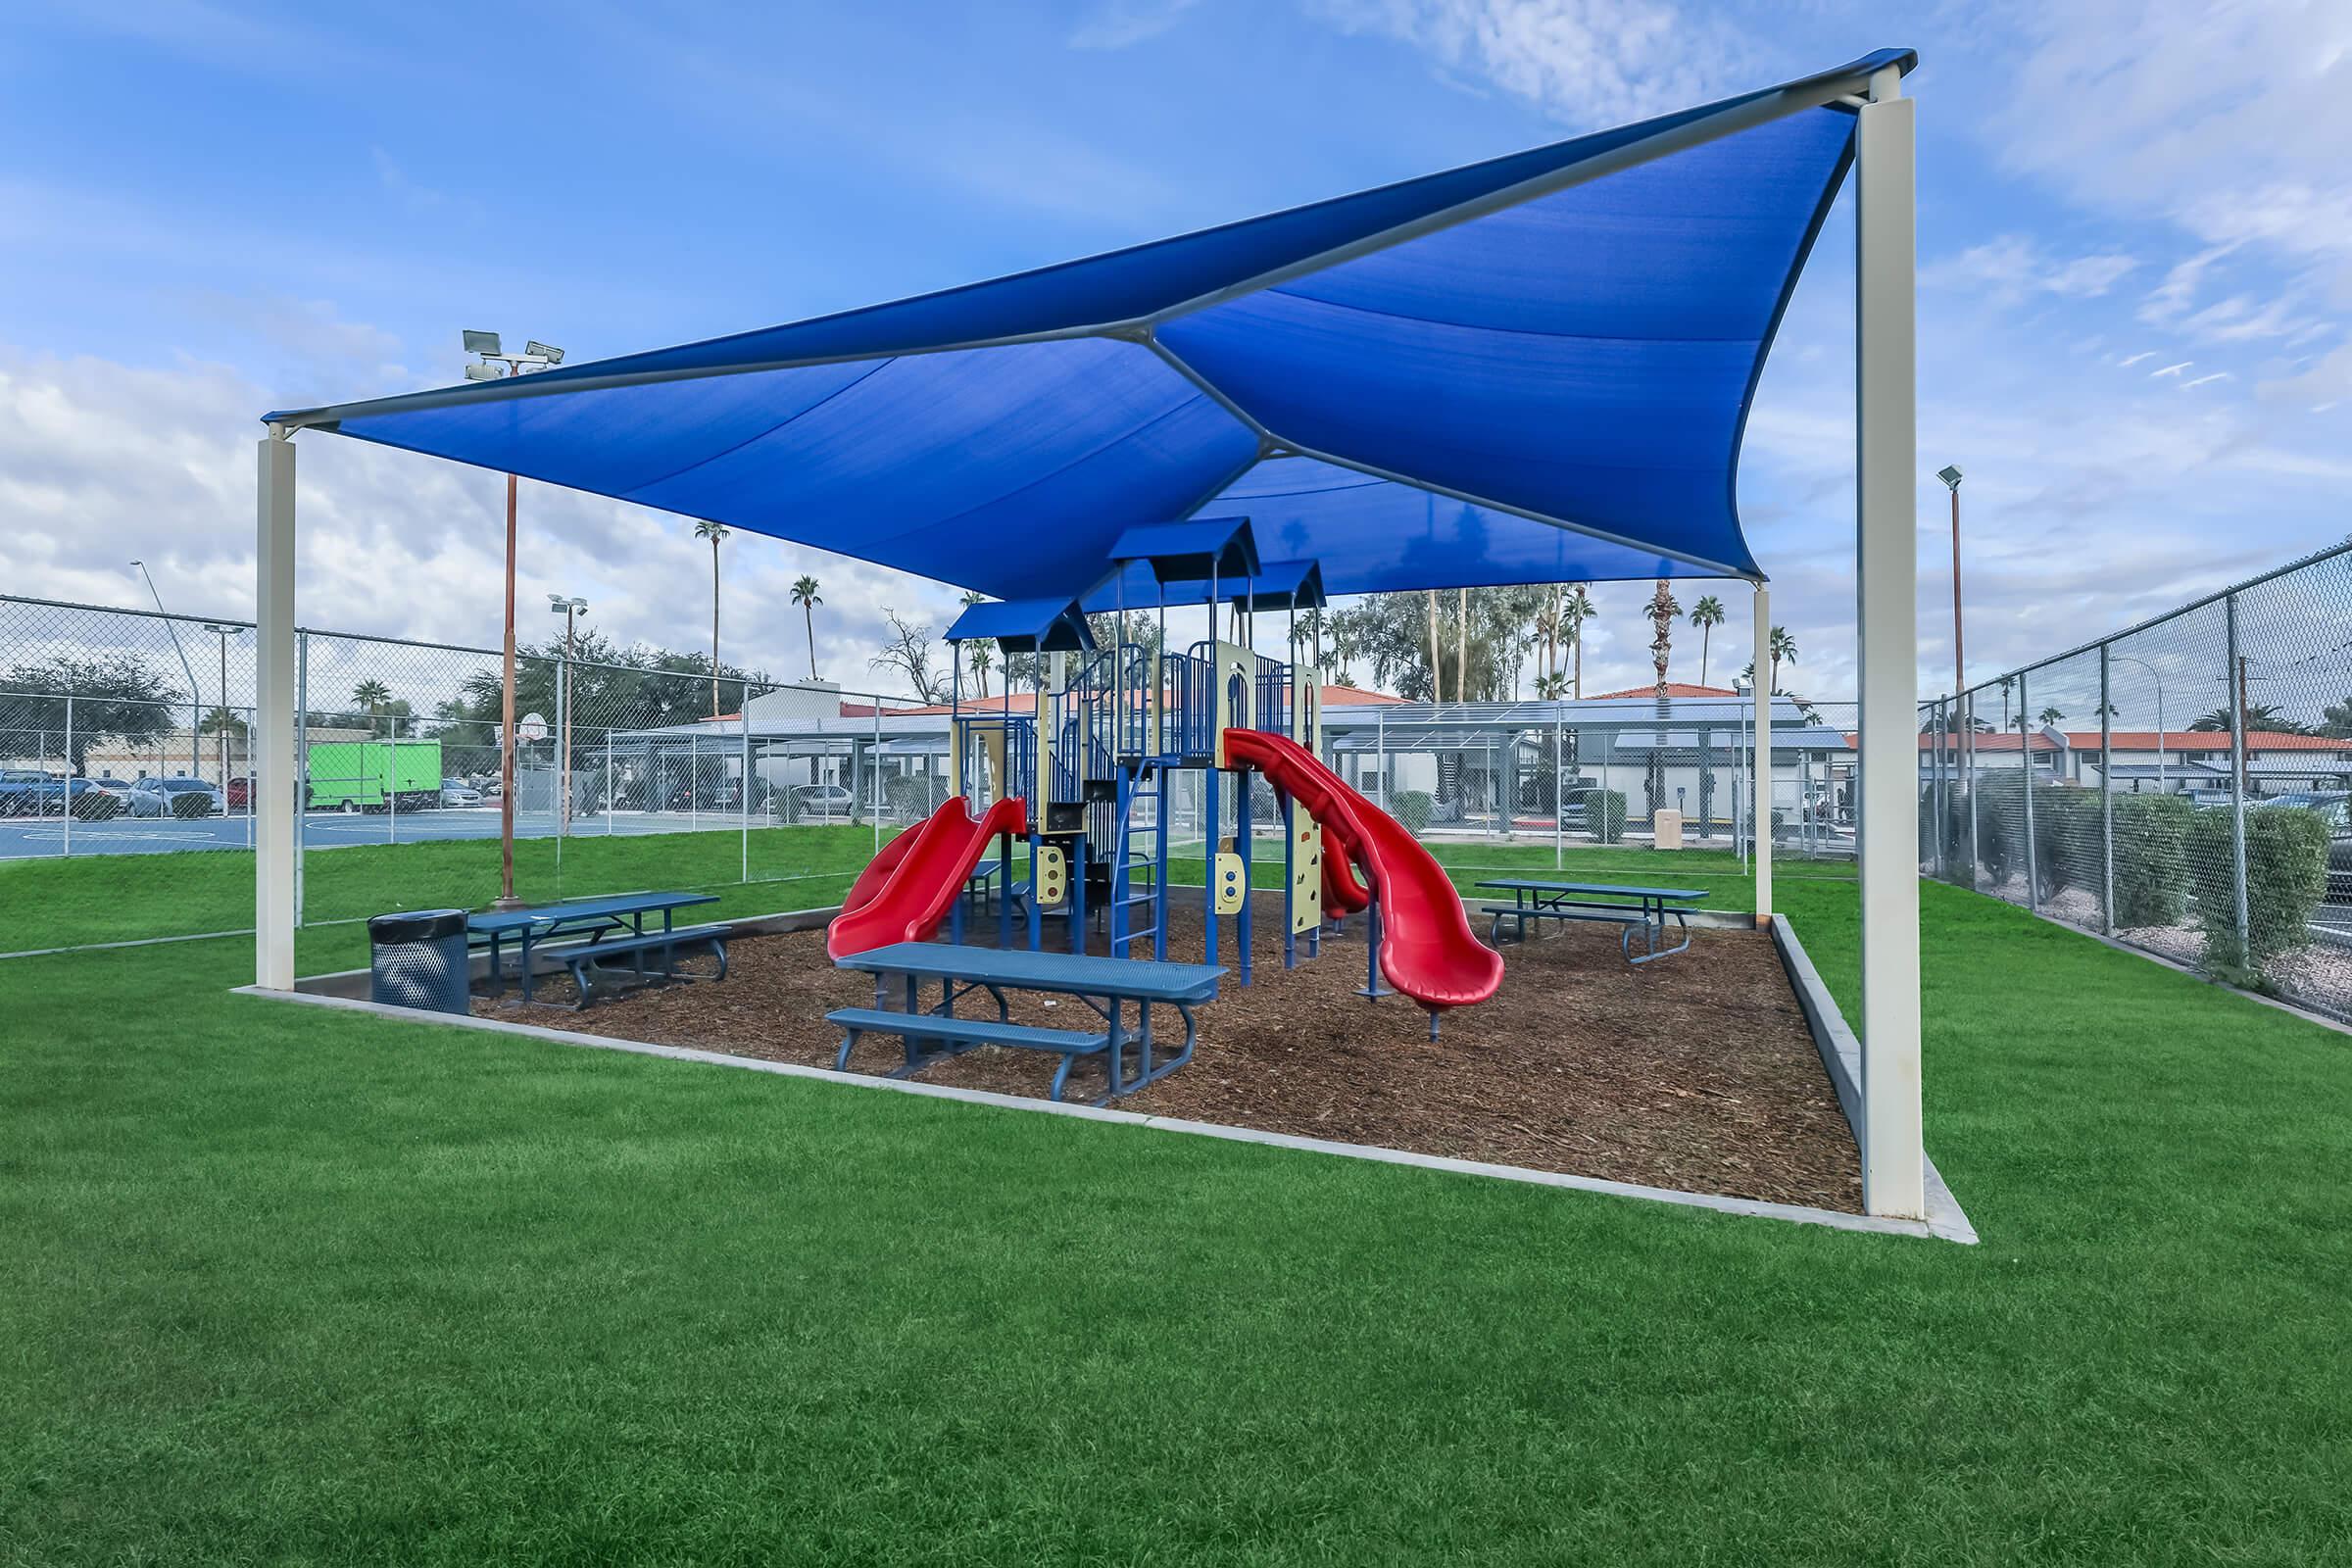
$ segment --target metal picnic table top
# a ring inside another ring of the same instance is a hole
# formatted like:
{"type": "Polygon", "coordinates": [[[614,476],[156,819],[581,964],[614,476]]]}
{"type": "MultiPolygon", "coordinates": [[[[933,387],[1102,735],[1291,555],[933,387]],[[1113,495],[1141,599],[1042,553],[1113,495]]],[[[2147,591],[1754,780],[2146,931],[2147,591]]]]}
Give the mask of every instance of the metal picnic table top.
{"type": "Polygon", "coordinates": [[[884,946],[838,959],[838,967],[918,979],[950,980],[1144,1002],[1188,1003],[1211,999],[1225,970],[1224,966],[911,941],[884,946]]]}
{"type": "Polygon", "coordinates": [[[586,920],[638,916],[718,902],[717,895],[687,893],[647,893],[599,897],[555,905],[525,906],[509,910],[474,911],[467,916],[468,932],[501,933],[533,933],[586,920]]]}
{"type": "Polygon", "coordinates": [[[1551,880],[1511,878],[1478,882],[1479,887],[1552,894],[1604,895],[1666,901],[1685,901],[1705,897],[1708,890],[1615,884],[1581,883],[1551,880]]]}

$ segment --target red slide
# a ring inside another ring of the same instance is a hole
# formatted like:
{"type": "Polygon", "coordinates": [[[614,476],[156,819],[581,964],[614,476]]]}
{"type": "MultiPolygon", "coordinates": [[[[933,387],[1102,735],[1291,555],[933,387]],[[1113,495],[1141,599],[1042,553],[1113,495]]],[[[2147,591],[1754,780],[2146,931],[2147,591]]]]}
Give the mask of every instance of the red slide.
{"type": "Polygon", "coordinates": [[[1027,835],[1026,803],[1018,798],[1000,800],[975,821],[964,797],[950,798],[928,820],[892,841],[858,879],[828,931],[827,952],[835,959],[898,942],[928,940],[992,840],[1001,832],[1027,835]]]}
{"type": "Polygon", "coordinates": [[[1456,890],[1439,863],[1391,816],[1356,792],[1295,741],[1269,733],[1228,728],[1224,735],[1227,759],[1259,768],[1273,784],[1293,796],[1320,820],[1337,851],[1366,866],[1380,906],[1382,937],[1379,966],[1391,985],[1432,1009],[1479,1004],[1494,995],[1504,970],[1499,955],[1480,942],[1473,932],[1456,890]]]}

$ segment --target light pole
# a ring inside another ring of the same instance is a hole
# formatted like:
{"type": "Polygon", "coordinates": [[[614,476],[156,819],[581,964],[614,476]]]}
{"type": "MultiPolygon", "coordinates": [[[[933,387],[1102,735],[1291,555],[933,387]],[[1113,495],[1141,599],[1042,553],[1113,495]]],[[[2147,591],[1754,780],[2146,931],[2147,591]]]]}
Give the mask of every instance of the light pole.
{"type": "MultiPolygon", "coordinates": [[[[514,892],[515,612],[514,608],[516,546],[516,476],[511,472],[507,475],[505,574],[501,743],[501,893],[492,907],[509,910],[521,905],[514,892]]],[[[494,380],[559,365],[564,357],[563,350],[532,340],[521,355],[504,354],[499,333],[465,329],[462,335],[466,354],[479,356],[479,362],[464,368],[466,380],[494,380]]]]}
{"type": "Polygon", "coordinates": [[[201,700],[197,682],[190,662],[177,635],[175,623],[165,611],[151,575],[141,560],[133,560],[128,564],[140,571],[159,613],[164,619],[189,683],[192,707],[190,753],[190,777],[200,773],[201,700]]]}
{"type": "Polygon", "coordinates": [[[560,718],[559,835],[567,829],[571,803],[569,768],[571,755],[571,695],[569,691],[570,669],[575,658],[574,617],[587,612],[589,607],[583,597],[549,594],[550,612],[564,614],[566,624],[564,643],[565,655],[562,709],[560,718]]]}
{"type": "MultiPolygon", "coordinates": [[[[220,783],[224,801],[229,778],[227,729],[230,713],[226,699],[226,644],[231,637],[241,634],[243,627],[206,621],[201,629],[218,637],[220,656],[220,680],[217,711],[220,717],[217,730],[220,783]]],[[[248,811],[252,807],[252,795],[249,783],[248,798],[248,811]]]]}
{"type": "Polygon", "coordinates": [[[2168,788],[2168,777],[2166,769],[2166,756],[2167,746],[2165,724],[2162,673],[2144,660],[2109,653],[2110,663],[2120,662],[2135,664],[2149,672],[2155,682],[2156,698],[2158,757],[2157,760],[2159,793],[2165,793],[2168,788]]]}
{"type": "Polygon", "coordinates": [[[1958,490],[1963,477],[1962,470],[1954,464],[1940,469],[1936,475],[1949,489],[1951,501],[1953,610],[1955,671],[1954,697],[1964,691],[1960,544],[1960,514],[1958,490]]]}

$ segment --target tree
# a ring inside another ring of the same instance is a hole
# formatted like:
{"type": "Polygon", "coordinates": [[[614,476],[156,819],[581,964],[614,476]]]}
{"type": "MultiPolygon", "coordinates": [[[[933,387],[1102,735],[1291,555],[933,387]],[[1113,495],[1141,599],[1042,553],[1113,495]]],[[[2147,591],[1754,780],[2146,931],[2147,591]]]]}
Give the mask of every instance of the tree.
{"type": "Polygon", "coordinates": [[[1592,604],[1587,585],[1579,584],[1573,587],[1562,601],[1561,612],[1565,635],[1572,646],[1574,662],[1573,678],[1573,696],[1581,701],[1581,675],[1583,627],[1585,622],[1597,616],[1597,608],[1592,604]]]}
{"type": "Polygon", "coordinates": [[[893,634],[891,642],[868,662],[872,667],[892,670],[904,675],[918,700],[923,704],[934,705],[946,700],[939,677],[930,665],[934,633],[928,623],[910,623],[892,609],[886,608],[884,612],[893,634]]]}
{"type": "Polygon", "coordinates": [[[984,639],[977,639],[972,642],[969,656],[969,662],[975,678],[977,699],[985,703],[990,696],[988,677],[993,662],[990,643],[984,639]]]}
{"type": "Polygon", "coordinates": [[[709,540],[711,548],[712,621],[710,662],[710,717],[717,718],[721,711],[719,696],[719,545],[732,531],[723,524],[708,519],[696,520],[694,529],[696,537],[709,540]]]}
{"type": "MultiPolygon", "coordinates": [[[[2307,733],[2305,727],[2290,720],[2273,704],[2247,704],[2243,713],[2243,727],[2249,734],[2258,730],[2272,733],[2298,734],[2307,733]]],[[[2188,727],[2193,731],[2211,733],[2228,733],[2231,727],[2230,709],[2223,707],[2199,717],[2188,727]]]]}
{"type": "Polygon", "coordinates": [[[1668,678],[1672,627],[1682,609],[1673,595],[1669,578],[1657,578],[1647,612],[1653,627],[1652,651],[1657,717],[1661,720],[1661,731],[1649,750],[1644,781],[1649,810],[1653,813],[1664,806],[1665,778],[1663,722],[1668,716],[1669,682],[1668,678]]]}
{"type": "Polygon", "coordinates": [[[1689,617],[1691,624],[1702,631],[1702,661],[1700,685],[1706,684],[1711,644],[1711,630],[1722,624],[1727,615],[1719,598],[1709,595],[1701,598],[1691,610],[1689,617]]]}
{"type": "Polygon", "coordinates": [[[1768,635],[1768,651],[1771,662],[1771,694],[1780,694],[1780,667],[1784,662],[1793,665],[1798,662],[1798,647],[1784,626],[1772,626],[1768,635]]]}
{"type": "Polygon", "coordinates": [[[2054,725],[2066,716],[2063,711],[2053,706],[2046,706],[2036,717],[2036,723],[2045,727],[2054,725]]]}
{"type": "Polygon", "coordinates": [[[356,684],[352,693],[353,700],[367,711],[370,732],[374,730],[383,709],[390,700],[389,690],[381,681],[370,677],[356,684]]]}
{"type": "Polygon", "coordinates": [[[2327,706],[2323,710],[2321,722],[2313,729],[2313,733],[2332,738],[2352,738],[2352,695],[2327,706]]]}
{"type": "Polygon", "coordinates": [[[0,733],[28,731],[41,738],[35,750],[45,748],[51,734],[67,755],[72,772],[82,775],[89,748],[109,739],[141,748],[161,740],[174,728],[174,708],[185,703],[186,695],[129,656],[114,656],[86,661],[62,658],[43,663],[14,665],[0,681],[0,733]]]}
{"type": "Polygon", "coordinates": [[[1443,691],[1439,645],[1439,619],[1438,599],[1435,589],[1426,593],[1429,636],[1430,702],[1443,702],[1443,691]]]}
{"type": "Polygon", "coordinates": [[[809,678],[813,683],[818,677],[814,655],[812,611],[814,607],[822,603],[818,581],[813,575],[804,574],[794,582],[790,596],[790,602],[804,609],[809,662],[809,678]]]}

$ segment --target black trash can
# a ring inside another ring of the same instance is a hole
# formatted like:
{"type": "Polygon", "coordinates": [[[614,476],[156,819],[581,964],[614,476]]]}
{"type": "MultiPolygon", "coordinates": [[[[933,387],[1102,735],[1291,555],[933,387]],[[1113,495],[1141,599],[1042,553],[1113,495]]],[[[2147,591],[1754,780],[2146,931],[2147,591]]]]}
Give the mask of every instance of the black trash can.
{"type": "Polygon", "coordinates": [[[446,909],[380,915],[368,920],[371,947],[370,1001],[395,1005],[461,1014],[469,1011],[469,972],[466,936],[466,914],[464,910],[446,909]]]}

